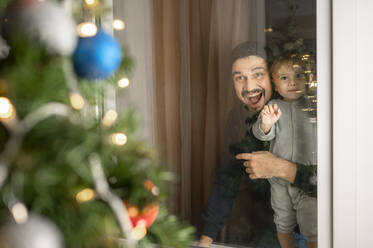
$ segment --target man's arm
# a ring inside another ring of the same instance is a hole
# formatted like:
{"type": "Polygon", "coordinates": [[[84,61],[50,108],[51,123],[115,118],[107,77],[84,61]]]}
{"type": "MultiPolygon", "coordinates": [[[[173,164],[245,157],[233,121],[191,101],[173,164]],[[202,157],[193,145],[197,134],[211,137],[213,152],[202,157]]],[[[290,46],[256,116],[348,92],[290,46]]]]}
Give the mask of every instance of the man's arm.
{"type": "Polygon", "coordinates": [[[204,245],[208,247],[225,224],[232,211],[234,201],[238,193],[241,182],[242,176],[245,176],[245,172],[241,162],[235,158],[235,154],[249,150],[245,149],[237,148],[237,143],[240,143],[245,134],[247,128],[245,122],[247,111],[241,106],[233,109],[229,114],[224,131],[224,146],[220,160],[220,165],[216,172],[215,180],[212,187],[208,200],[202,215],[203,227],[200,239],[200,246],[204,245]]]}
{"type": "Polygon", "coordinates": [[[269,152],[265,151],[260,151],[258,152],[238,154],[235,158],[247,160],[243,164],[246,168],[246,172],[250,174],[250,179],[269,178],[276,177],[281,178],[291,183],[295,186],[300,188],[308,194],[312,196],[316,196],[317,192],[317,186],[315,180],[317,169],[317,165],[313,165],[307,166],[301,164],[297,164],[287,160],[280,158],[269,152]]]}
{"type": "Polygon", "coordinates": [[[206,237],[208,237],[212,240],[216,239],[217,234],[222,228],[226,222],[231,213],[234,201],[237,196],[242,177],[245,173],[243,168],[236,160],[219,169],[216,174],[216,179],[214,183],[207,203],[204,211],[202,217],[204,224],[202,232],[201,241],[206,240],[206,237]]]}

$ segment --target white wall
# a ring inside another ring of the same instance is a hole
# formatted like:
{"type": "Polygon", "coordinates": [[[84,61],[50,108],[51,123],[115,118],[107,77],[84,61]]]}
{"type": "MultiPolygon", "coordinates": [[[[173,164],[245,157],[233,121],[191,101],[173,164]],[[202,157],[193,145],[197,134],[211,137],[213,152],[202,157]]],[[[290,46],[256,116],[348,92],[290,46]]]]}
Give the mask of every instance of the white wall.
{"type": "Polygon", "coordinates": [[[333,137],[333,202],[334,218],[333,223],[334,247],[362,248],[373,247],[373,217],[370,204],[373,204],[373,163],[371,154],[373,154],[372,146],[373,134],[369,129],[373,123],[373,118],[370,110],[373,106],[372,100],[373,86],[372,78],[373,66],[372,60],[373,56],[372,48],[373,34],[373,0],[333,0],[333,137]]]}

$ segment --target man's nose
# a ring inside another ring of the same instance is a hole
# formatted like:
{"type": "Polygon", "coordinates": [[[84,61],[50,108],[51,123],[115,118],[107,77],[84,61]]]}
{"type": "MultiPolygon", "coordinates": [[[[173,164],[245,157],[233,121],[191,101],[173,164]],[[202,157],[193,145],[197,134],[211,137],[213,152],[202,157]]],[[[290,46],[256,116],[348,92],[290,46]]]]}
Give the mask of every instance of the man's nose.
{"type": "Polygon", "coordinates": [[[244,89],[248,91],[252,90],[257,88],[257,84],[256,81],[247,77],[245,77],[245,80],[244,89]]]}

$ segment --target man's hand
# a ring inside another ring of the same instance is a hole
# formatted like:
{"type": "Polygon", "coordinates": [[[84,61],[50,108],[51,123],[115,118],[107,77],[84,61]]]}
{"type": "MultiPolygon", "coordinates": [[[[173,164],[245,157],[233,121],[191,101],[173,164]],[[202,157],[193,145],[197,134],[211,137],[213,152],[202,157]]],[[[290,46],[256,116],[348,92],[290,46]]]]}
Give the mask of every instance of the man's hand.
{"type": "Polygon", "coordinates": [[[198,246],[201,247],[210,247],[211,243],[212,243],[213,239],[207,236],[203,235],[202,235],[199,242],[198,246]]]}
{"type": "Polygon", "coordinates": [[[260,114],[261,118],[260,127],[262,131],[266,134],[269,132],[272,127],[278,120],[281,116],[281,111],[277,105],[278,104],[273,104],[268,105],[265,105],[260,114]]]}
{"type": "Polygon", "coordinates": [[[236,159],[245,159],[244,165],[246,168],[246,172],[250,174],[249,177],[252,179],[258,179],[278,177],[288,181],[288,182],[293,183],[296,175],[296,165],[291,162],[278,157],[267,151],[258,151],[260,152],[246,153],[237,154],[236,159]]]}

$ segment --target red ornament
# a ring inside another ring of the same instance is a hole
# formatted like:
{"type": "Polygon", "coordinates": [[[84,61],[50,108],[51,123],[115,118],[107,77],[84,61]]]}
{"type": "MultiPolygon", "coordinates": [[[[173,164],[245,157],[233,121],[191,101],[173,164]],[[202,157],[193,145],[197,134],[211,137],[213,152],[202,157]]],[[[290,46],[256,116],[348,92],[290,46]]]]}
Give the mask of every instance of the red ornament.
{"type": "Polygon", "coordinates": [[[140,209],[136,206],[125,203],[126,206],[129,214],[130,219],[132,223],[133,227],[135,227],[139,225],[143,225],[147,228],[152,225],[156,218],[157,218],[159,211],[159,205],[155,203],[151,204],[147,206],[141,211],[138,210],[140,209]]]}

